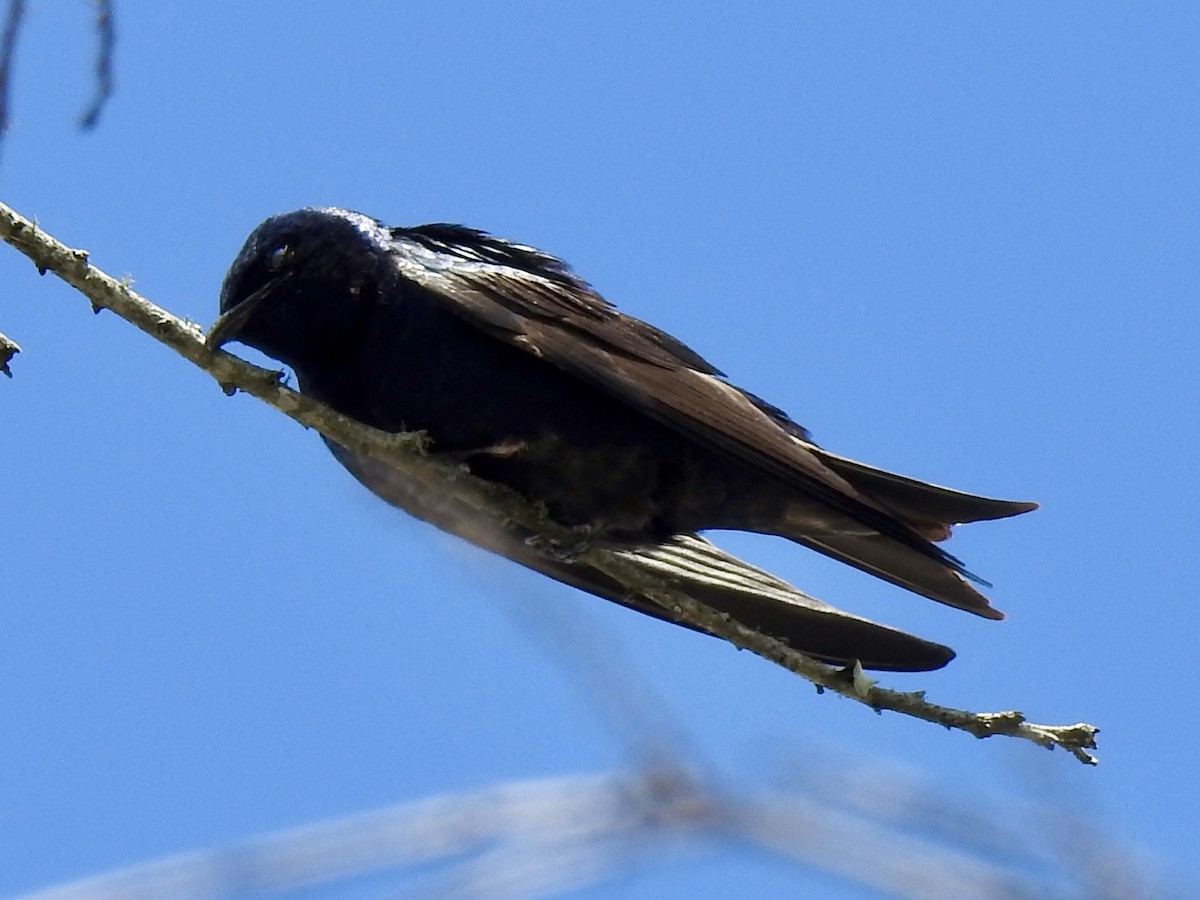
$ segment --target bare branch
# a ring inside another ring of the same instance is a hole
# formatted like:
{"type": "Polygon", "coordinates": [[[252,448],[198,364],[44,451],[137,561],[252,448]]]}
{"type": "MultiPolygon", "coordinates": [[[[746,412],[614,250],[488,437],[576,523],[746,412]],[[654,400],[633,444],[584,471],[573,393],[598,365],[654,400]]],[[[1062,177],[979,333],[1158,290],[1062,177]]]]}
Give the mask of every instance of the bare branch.
{"type": "MultiPolygon", "coordinates": [[[[390,434],[356,422],[280,384],[280,373],[260,368],[205,345],[199,326],[178,319],[88,263],[88,253],[65,246],[4,205],[0,203],[0,236],[30,258],[41,272],[51,271],[85,295],[97,311],[107,308],[208,372],[226,391],[243,390],[352,451],[393,466],[408,477],[438,482],[446,493],[499,523],[514,523],[543,536],[553,546],[578,547],[578,534],[548,519],[544,512],[507,488],[476,479],[462,468],[444,463],[424,454],[427,441],[423,434],[390,434]]],[[[670,578],[652,570],[631,551],[594,546],[579,548],[578,556],[637,593],[647,596],[680,619],[776,663],[816,684],[819,690],[829,690],[879,711],[890,710],[983,737],[1003,734],[1028,740],[1047,748],[1062,746],[1089,766],[1098,762],[1087,750],[1094,749],[1097,727],[1082,723],[1066,726],[1029,724],[1020,712],[976,713],[926,702],[923,692],[899,692],[877,687],[859,668],[841,669],[815,661],[781,642],[732,620],[673,587],[670,578]]]]}

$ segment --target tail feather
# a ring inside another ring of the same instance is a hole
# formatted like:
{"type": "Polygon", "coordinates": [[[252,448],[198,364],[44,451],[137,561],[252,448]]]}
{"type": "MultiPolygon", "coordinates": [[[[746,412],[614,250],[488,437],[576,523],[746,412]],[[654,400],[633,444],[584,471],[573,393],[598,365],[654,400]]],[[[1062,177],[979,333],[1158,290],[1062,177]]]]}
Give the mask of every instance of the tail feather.
{"type": "Polygon", "coordinates": [[[817,551],[928,598],[994,620],[1004,619],[1004,614],[992,607],[987,599],[970,585],[967,579],[968,574],[949,563],[936,560],[888,537],[876,534],[822,534],[795,536],[791,538],[817,551]]]}
{"type": "Polygon", "coordinates": [[[888,507],[903,518],[918,523],[949,525],[1005,518],[1038,509],[1038,503],[1029,501],[1011,501],[984,497],[921,481],[881,469],[815,447],[811,450],[828,466],[856,487],[888,507]]]}

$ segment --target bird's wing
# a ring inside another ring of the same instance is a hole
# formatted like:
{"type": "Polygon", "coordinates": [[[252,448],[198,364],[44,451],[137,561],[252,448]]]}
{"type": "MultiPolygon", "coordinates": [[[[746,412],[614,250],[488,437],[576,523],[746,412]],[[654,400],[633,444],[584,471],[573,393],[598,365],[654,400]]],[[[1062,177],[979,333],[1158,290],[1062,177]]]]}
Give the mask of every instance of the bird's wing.
{"type": "MultiPolygon", "coordinates": [[[[784,581],[725,552],[697,535],[679,535],[650,546],[610,548],[616,553],[689,596],[721,612],[742,625],[784,641],[794,648],[830,663],[849,663],[858,659],[868,669],[899,671],[926,671],[942,667],[955,656],[949,648],[855,616],[810,597],[784,581]]],[[[329,440],[325,441],[339,461],[362,483],[387,502],[454,535],[564,583],[654,617],[702,631],[679,620],[646,594],[634,593],[606,573],[583,562],[558,560],[541,552],[530,543],[533,533],[483,517],[474,507],[445,490],[403,476],[384,463],[356,455],[329,440]]]]}
{"type": "MultiPolygon", "coordinates": [[[[896,671],[925,671],[946,665],[954,656],[952,649],[844,612],[802,592],[790,584],[730,554],[697,535],[677,535],[654,546],[621,552],[699,601],[760,632],[780,638],[793,647],[829,662],[845,663],[858,658],[866,668],[896,671]]],[[[631,597],[609,597],[634,609],[674,622],[661,607],[638,596],[631,597]]],[[[597,594],[595,585],[583,588],[597,594]]]]}
{"type": "MultiPolygon", "coordinates": [[[[502,341],[522,349],[602,389],[664,423],[781,479],[792,487],[906,543],[927,545],[917,534],[861,494],[849,482],[821,462],[796,436],[781,428],[777,418],[782,413],[721,380],[717,370],[683,344],[650,325],[620,312],[568,273],[563,265],[529,248],[519,247],[449,225],[393,230],[397,262],[402,275],[430,291],[458,315],[502,341]]],[[[942,558],[936,547],[929,554],[942,558]]]]}
{"type": "MultiPolygon", "coordinates": [[[[649,324],[622,314],[573,275],[563,263],[536,250],[511,244],[459,226],[438,225],[392,230],[393,256],[401,276],[430,292],[456,314],[497,339],[518,347],[600,388],[651,417],[773,477],[795,491],[845,515],[883,537],[831,547],[827,541],[797,539],[825,553],[936,600],[992,618],[1002,617],[959,576],[976,580],[958,560],[932,543],[896,510],[891,509],[855,486],[853,462],[825,453],[810,442],[807,432],[772,405],[723,381],[718,370],[680,342],[649,324]],[[879,546],[888,547],[887,560],[877,559],[879,546]],[[911,560],[907,571],[896,563],[911,560]]],[[[909,486],[922,483],[893,476],[909,486]]],[[[890,475],[856,463],[864,471],[890,475]]]]}

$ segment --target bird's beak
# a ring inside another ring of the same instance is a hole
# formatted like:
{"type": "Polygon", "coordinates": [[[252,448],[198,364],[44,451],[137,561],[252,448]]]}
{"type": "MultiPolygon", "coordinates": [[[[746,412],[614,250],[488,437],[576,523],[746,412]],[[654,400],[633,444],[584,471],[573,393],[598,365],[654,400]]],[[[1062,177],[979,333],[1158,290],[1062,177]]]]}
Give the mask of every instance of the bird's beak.
{"type": "Polygon", "coordinates": [[[208,331],[205,340],[208,347],[215,350],[232,341],[237,340],[240,332],[255,310],[271,293],[290,277],[290,273],[286,273],[270,280],[216,319],[208,331]]]}

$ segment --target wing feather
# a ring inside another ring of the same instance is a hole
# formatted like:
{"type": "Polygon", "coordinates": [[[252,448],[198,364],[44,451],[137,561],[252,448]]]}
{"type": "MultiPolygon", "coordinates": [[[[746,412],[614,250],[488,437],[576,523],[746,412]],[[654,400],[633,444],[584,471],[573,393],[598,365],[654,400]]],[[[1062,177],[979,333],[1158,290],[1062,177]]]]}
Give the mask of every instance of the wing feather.
{"type": "Polygon", "coordinates": [[[640,320],[622,314],[574,276],[565,265],[537,251],[489,238],[485,249],[461,253],[446,226],[422,226],[415,229],[393,229],[394,258],[402,275],[437,295],[457,315],[496,338],[538,356],[692,438],[755,467],[794,490],[944,566],[970,577],[961,562],[932,543],[899,517],[857,489],[848,479],[821,461],[803,430],[771,405],[722,381],[717,369],[674,338],[640,320]]]}

